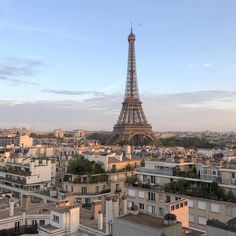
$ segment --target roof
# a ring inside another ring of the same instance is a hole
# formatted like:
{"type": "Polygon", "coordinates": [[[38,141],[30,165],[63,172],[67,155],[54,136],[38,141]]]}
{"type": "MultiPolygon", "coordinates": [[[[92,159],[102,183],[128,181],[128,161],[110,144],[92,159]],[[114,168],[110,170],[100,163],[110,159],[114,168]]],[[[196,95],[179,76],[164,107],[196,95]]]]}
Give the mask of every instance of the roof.
{"type": "Polygon", "coordinates": [[[149,227],[153,228],[160,229],[167,227],[168,226],[164,224],[164,220],[160,218],[144,214],[140,213],[137,215],[133,215],[131,214],[123,216],[117,219],[117,220],[121,219],[122,220],[128,221],[134,223],[143,225],[149,227]]]}
{"type": "MultiPolygon", "coordinates": [[[[119,220],[119,219],[131,222],[136,224],[140,224],[145,226],[157,229],[162,229],[170,226],[164,224],[164,220],[161,218],[156,217],[140,213],[137,215],[131,215],[133,214],[126,215],[116,219],[114,220],[119,220]]],[[[205,232],[200,231],[183,227],[183,236],[187,235],[192,236],[201,236],[205,235],[205,232]]],[[[177,224],[182,224],[179,222],[177,222],[177,224]]]]}
{"type": "MultiPolygon", "coordinates": [[[[48,204],[31,204],[31,205],[27,211],[25,210],[21,207],[15,207],[14,210],[14,216],[19,216],[23,214],[24,211],[27,214],[50,214],[50,210],[52,210],[56,208],[56,204],[55,203],[51,204],[47,203],[48,204]]],[[[5,219],[7,219],[9,216],[9,208],[2,210],[0,210],[0,220],[5,219]]]]}
{"type": "MultiPolygon", "coordinates": [[[[91,228],[95,230],[98,230],[98,220],[91,219],[91,213],[90,211],[83,208],[81,208],[80,215],[80,224],[87,227],[91,228]]],[[[105,224],[105,218],[104,216],[103,225],[103,230],[101,231],[105,232],[106,229],[105,224]]]]}

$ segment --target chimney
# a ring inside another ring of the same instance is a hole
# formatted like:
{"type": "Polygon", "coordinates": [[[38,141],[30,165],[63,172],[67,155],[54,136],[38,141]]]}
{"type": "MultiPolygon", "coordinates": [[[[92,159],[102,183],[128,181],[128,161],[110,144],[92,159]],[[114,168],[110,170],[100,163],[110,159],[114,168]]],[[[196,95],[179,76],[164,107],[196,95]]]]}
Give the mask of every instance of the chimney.
{"type": "Polygon", "coordinates": [[[98,230],[103,230],[103,214],[102,210],[99,210],[98,215],[98,230]]]}
{"type": "Polygon", "coordinates": [[[118,196],[115,196],[113,199],[113,217],[119,217],[120,213],[119,215],[119,200],[118,196]]]}
{"type": "Polygon", "coordinates": [[[109,225],[110,221],[114,220],[113,219],[112,206],[113,198],[112,196],[108,196],[107,198],[106,196],[106,209],[105,207],[106,211],[105,217],[106,227],[106,234],[110,234],[112,232],[108,232],[110,231],[109,229],[109,225]]]}
{"type": "Polygon", "coordinates": [[[25,225],[26,225],[26,213],[24,211],[22,214],[22,224],[25,225]]]}
{"type": "Polygon", "coordinates": [[[14,216],[14,200],[11,198],[9,201],[9,215],[10,217],[14,216]]]}
{"type": "Polygon", "coordinates": [[[127,199],[126,195],[123,195],[121,199],[121,215],[127,215],[127,207],[128,209],[127,199]]]}
{"type": "Polygon", "coordinates": [[[98,216],[99,210],[100,212],[103,208],[103,206],[102,201],[98,200],[96,200],[92,202],[91,211],[91,218],[95,220],[99,219],[98,218],[98,216]]]}
{"type": "Polygon", "coordinates": [[[22,202],[22,208],[26,211],[30,209],[31,204],[31,200],[32,200],[30,195],[23,195],[22,202]]]}

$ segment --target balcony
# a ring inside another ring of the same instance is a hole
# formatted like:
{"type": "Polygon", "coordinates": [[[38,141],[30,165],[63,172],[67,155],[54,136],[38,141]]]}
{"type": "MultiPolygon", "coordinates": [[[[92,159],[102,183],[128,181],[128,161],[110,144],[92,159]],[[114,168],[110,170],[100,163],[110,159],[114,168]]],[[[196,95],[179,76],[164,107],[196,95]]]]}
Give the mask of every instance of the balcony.
{"type": "Polygon", "coordinates": [[[23,179],[16,179],[11,177],[7,177],[3,178],[5,177],[0,177],[0,181],[11,183],[14,183],[22,185],[26,185],[26,180],[25,179],[21,180],[23,179]]]}
{"type": "MultiPolygon", "coordinates": [[[[106,193],[110,193],[111,191],[111,189],[105,189],[105,190],[90,192],[77,192],[74,194],[84,196],[93,195],[91,196],[106,194],[106,193]]],[[[62,191],[59,192],[64,192],[62,191]]],[[[66,194],[66,191],[64,191],[65,192],[66,194]]]]}
{"type": "Polygon", "coordinates": [[[31,173],[28,169],[24,170],[20,170],[22,169],[11,167],[13,168],[7,167],[9,168],[4,167],[0,167],[0,172],[3,172],[15,175],[22,176],[30,176],[31,174],[31,173]]]}
{"type": "Polygon", "coordinates": [[[162,186],[157,185],[157,184],[144,183],[138,182],[134,182],[136,183],[127,184],[127,185],[132,187],[145,189],[147,190],[151,190],[157,192],[162,192],[164,191],[162,187],[162,186]]]}
{"type": "Polygon", "coordinates": [[[108,176],[106,174],[90,176],[82,176],[78,175],[78,176],[66,174],[64,177],[63,181],[66,182],[68,182],[78,184],[94,184],[98,183],[107,182],[108,180],[108,176]]]}

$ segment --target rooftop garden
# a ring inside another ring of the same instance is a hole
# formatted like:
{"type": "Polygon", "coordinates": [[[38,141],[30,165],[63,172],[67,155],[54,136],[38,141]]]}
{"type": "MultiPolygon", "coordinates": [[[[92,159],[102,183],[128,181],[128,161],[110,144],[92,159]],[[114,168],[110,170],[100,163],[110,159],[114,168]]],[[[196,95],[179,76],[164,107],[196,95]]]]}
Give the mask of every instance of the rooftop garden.
{"type": "Polygon", "coordinates": [[[236,197],[232,191],[231,190],[227,192],[222,188],[215,182],[210,183],[200,182],[193,182],[181,179],[181,180],[176,181],[169,183],[164,186],[164,191],[167,192],[176,193],[194,197],[204,198],[221,201],[225,201],[229,202],[236,203],[236,197]]]}
{"type": "Polygon", "coordinates": [[[195,167],[190,168],[188,171],[181,171],[180,169],[176,168],[173,170],[173,175],[176,176],[190,178],[196,178],[200,179],[200,174],[198,174],[195,167]]]}
{"type": "Polygon", "coordinates": [[[29,169],[27,168],[24,169],[16,167],[10,166],[6,167],[0,167],[0,171],[13,174],[20,175],[28,176],[32,174],[31,173],[29,169]]]}
{"type": "Polygon", "coordinates": [[[67,171],[68,173],[76,175],[94,174],[98,174],[105,173],[105,171],[101,163],[98,163],[94,161],[90,161],[84,158],[84,156],[80,156],[75,159],[70,160],[69,163],[67,171]]]}
{"type": "Polygon", "coordinates": [[[67,175],[67,173],[64,177],[64,182],[72,182],[77,184],[84,183],[92,183],[107,182],[108,180],[108,176],[106,174],[94,175],[89,175],[85,177],[83,177],[79,176],[79,175],[73,178],[72,177],[71,175],[67,175]]]}

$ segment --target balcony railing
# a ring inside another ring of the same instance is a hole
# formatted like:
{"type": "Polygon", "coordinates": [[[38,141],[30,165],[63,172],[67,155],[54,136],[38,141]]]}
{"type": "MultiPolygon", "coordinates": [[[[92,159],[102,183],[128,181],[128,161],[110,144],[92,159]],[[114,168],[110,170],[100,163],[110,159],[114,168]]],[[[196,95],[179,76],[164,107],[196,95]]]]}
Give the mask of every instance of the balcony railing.
{"type": "Polygon", "coordinates": [[[145,183],[138,182],[134,183],[128,184],[128,186],[140,188],[154,191],[158,192],[162,192],[164,191],[162,187],[162,186],[155,184],[145,183]]]}

